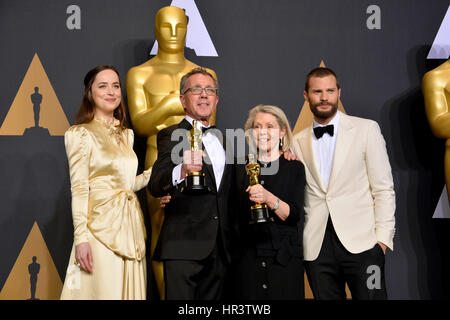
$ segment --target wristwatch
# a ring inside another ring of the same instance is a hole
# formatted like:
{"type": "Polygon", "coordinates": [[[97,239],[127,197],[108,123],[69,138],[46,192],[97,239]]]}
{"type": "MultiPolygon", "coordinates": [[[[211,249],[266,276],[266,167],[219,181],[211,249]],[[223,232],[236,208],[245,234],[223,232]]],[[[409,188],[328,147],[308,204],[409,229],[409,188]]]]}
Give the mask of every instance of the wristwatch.
{"type": "Polygon", "coordinates": [[[275,211],[279,208],[280,204],[280,200],[278,197],[275,205],[272,209],[274,211],[275,211]]]}

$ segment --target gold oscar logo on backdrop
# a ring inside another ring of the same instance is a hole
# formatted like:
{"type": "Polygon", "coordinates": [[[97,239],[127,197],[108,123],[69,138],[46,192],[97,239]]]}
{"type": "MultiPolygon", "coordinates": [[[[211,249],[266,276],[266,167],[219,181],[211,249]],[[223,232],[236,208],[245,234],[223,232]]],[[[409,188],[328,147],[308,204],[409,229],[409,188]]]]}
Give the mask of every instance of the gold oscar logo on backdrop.
{"type": "MultiPolygon", "coordinates": [[[[293,130],[293,134],[299,133],[302,130],[310,126],[313,122],[313,115],[310,109],[309,103],[306,100],[303,105],[296,123],[293,130]]],[[[313,295],[305,272],[304,276],[305,288],[305,295],[306,299],[313,299],[313,295]]],[[[338,110],[346,114],[346,112],[339,98],[338,105],[338,110]]],[[[348,286],[346,285],[347,298],[351,298],[351,295],[348,286]]],[[[321,67],[325,67],[324,61],[322,60],[319,66],[321,67]]]]}
{"type": "Polygon", "coordinates": [[[42,235],[38,226],[37,222],[35,222],[15,263],[0,293],[0,300],[54,300],[59,299],[62,289],[62,283],[55,265],[42,235]]]}
{"type": "Polygon", "coordinates": [[[40,60],[36,52],[18,91],[0,129],[0,135],[19,136],[25,135],[54,136],[62,136],[70,125],[40,60]]]}

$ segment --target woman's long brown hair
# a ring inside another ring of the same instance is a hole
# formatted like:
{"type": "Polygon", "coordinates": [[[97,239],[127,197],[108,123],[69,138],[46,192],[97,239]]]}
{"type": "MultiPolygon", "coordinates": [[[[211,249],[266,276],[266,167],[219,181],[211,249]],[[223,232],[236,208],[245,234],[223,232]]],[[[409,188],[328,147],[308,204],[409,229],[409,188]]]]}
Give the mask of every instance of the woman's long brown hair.
{"type": "MultiPolygon", "coordinates": [[[[110,70],[114,71],[117,75],[119,79],[120,89],[122,87],[119,74],[115,67],[108,65],[99,65],[90,70],[86,75],[84,79],[85,90],[79,110],[75,118],[75,123],[77,124],[88,123],[94,119],[95,111],[95,104],[92,98],[91,90],[92,86],[97,74],[102,71],[106,70],[110,70]]],[[[126,122],[126,115],[124,102],[122,98],[120,104],[114,111],[114,117],[119,120],[121,130],[127,129],[126,122]]]]}

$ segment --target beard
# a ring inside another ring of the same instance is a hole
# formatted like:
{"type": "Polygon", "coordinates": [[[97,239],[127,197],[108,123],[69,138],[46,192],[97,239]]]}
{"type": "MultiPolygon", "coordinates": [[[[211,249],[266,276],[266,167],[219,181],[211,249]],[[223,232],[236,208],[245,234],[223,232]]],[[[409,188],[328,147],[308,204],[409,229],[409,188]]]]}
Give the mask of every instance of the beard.
{"type": "Polygon", "coordinates": [[[315,104],[310,104],[310,107],[311,111],[316,118],[323,119],[327,119],[333,117],[336,113],[338,109],[338,103],[337,101],[333,103],[334,102],[328,101],[330,102],[324,103],[320,102],[315,104]],[[318,110],[318,106],[322,106],[320,105],[330,105],[331,109],[328,111],[322,111],[318,110]]]}

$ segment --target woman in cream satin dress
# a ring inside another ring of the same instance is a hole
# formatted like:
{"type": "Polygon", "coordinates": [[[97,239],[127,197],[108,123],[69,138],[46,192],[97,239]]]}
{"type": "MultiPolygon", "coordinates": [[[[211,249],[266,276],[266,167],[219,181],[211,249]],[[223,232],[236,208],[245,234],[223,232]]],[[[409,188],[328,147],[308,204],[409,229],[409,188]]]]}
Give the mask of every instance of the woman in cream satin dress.
{"type": "Polygon", "coordinates": [[[117,71],[113,66],[100,65],[88,72],[84,79],[85,91],[81,106],[76,118],[76,124],[65,133],[65,146],[69,164],[72,196],[72,212],[74,227],[74,241],[62,293],[60,299],[146,299],[146,272],[145,247],[146,233],[143,216],[138,200],[134,192],[146,186],[151,174],[150,170],[145,171],[140,175],[136,176],[138,161],[133,149],[134,134],[132,130],[125,127],[125,108],[122,100],[120,79],[117,71]]]}

